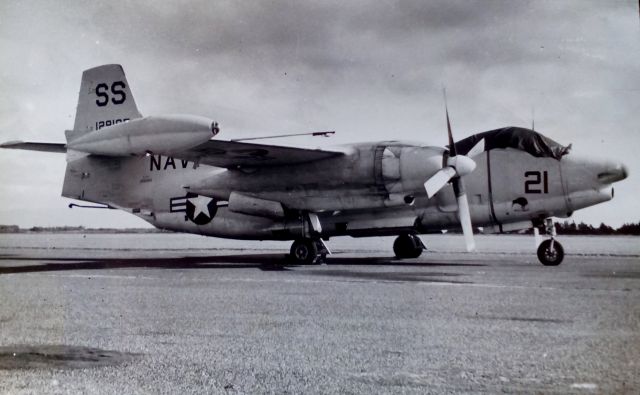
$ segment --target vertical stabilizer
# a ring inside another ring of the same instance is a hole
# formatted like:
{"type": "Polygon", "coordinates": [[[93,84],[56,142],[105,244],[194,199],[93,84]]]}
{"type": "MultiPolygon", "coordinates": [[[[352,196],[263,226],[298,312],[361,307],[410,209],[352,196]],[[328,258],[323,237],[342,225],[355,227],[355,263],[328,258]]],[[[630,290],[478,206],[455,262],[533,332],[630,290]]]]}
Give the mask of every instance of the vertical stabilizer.
{"type": "MultiPolygon", "coordinates": [[[[73,130],[64,131],[68,143],[87,133],[130,120],[142,117],[137,108],[123,69],[120,65],[110,63],[83,71],[74,126],[73,130]]],[[[121,158],[112,158],[92,156],[84,153],[71,150],[67,150],[67,163],[63,186],[62,195],[69,198],[95,202],[109,202],[120,196],[121,191],[117,188],[120,182],[114,174],[121,164],[121,158]]]]}
{"type": "Polygon", "coordinates": [[[66,137],[77,137],[82,134],[129,120],[142,117],[137,108],[123,69],[120,65],[112,64],[97,67],[83,71],[73,132],[66,137]]]}

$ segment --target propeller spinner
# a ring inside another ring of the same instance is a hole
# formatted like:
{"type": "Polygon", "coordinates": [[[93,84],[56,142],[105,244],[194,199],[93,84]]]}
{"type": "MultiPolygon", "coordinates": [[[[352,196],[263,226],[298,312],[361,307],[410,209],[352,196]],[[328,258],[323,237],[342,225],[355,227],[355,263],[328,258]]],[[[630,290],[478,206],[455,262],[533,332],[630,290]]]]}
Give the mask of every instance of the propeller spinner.
{"type": "Polygon", "coordinates": [[[475,250],[475,245],[468,201],[463,181],[461,177],[470,173],[475,169],[476,165],[475,161],[468,157],[463,155],[457,155],[455,144],[453,139],[448,110],[445,98],[445,106],[449,145],[449,155],[446,162],[446,166],[441,169],[428,179],[424,184],[425,189],[429,199],[433,196],[449,182],[452,183],[457,202],[459,218],[463,232],[467,251],[470,252],[475,250]]]}

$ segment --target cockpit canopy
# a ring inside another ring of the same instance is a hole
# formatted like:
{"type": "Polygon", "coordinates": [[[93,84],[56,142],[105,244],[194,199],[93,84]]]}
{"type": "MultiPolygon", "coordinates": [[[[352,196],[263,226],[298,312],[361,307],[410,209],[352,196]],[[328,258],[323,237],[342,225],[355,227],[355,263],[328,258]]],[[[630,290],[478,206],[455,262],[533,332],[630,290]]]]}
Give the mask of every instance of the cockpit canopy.
{"type": "Polygon", "coordinates": [[[562,156],[569,153],[571,145],[565,147],[545,136],[533,130],[519,127],[506,127],[473,135],[455,143],[457,154],[468,155],[470,151],[488,151],[492,149],[497,149],[512,148],[525,151],[536,157],[550,157],[560,161],[562,156]]]}

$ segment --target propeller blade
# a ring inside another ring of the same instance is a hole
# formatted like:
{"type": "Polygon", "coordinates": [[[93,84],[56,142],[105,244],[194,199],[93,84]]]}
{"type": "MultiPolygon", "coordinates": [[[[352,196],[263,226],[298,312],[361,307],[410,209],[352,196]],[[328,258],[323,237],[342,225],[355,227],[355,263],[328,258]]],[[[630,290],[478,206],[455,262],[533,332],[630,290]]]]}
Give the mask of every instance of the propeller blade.
{"type": "Polygon", "coordinates": [[[428,198],[432,197],[450,181],[456,174],[456,170],[451,167],[445,167],[437,172],[424,183],[424,185],[428,198]]]}
{"type": "Polygon", "coordinates": [[[470,215],[469,207],[467,198],[466,194],[459,196],[458,199],[458,212],[464,236],[466,247],[467,252],[475,251],[475,243],[470,215]]]}
{"type": "Polygon", "coordinates": [[[451,126],[448,111],[447,107],[446,109],[445,107],[448,132],[449,148],[450,153],[450,157],[455,157],[457,154],[455,146],[455,143],[452,134],[451,126]]]}
{"type": "Polygon", "coordinates": [[[454,168],[458,177],[461,177],[471,173],[476,168],[476,164],[474,160],[464,155],[456,155],[447,159],[447,165],[454,168]]]}
{"type": "Polygon", "coordinates": [[[450,153],[450,157],[454,157],[457,155],[451,127],[450,120],[448,112],[448,106],[447,101],[446,90],[447,89],[443,88],[443,98],[444,100],[446,117],[448,133],[449,149],[450,153]]]}
{"type": "Polygon", "coordinates": [[[467,252],[475,251],[475,244],[469,206],[463,182],[461,177],[470,173],[475,169],[476,165],[475,161],[468,157],[463,155],[458,156],[454,142],[448,110],[446,94],[446,90],[443,89],[449,146],[449,156],[447,160],[447,166],[439,171],[424,184],[429,198],[445,185],[451,179],[454,191],[457,200],[458,210],[458,215],[464,236],[467,252]],[[451,172],[445,169],[453,169],[453,174],[447,181],[443,182],[446,173],[447,177],[451,172]]]}
{"type": "Polygon", "coordinates": [[[475,243],[473,233],[473,229],[471,221],[469,205],[463,182],[460,178],[455,178],[453,182],[454,186],[454,191],[457,197],[458,213],[464,237],[467,251],[471,252],[475,250],[475,243]]]}
{"type": "Polygon", "coordinates": [[[448,158],[448,166],[441,169],[428,179],[424,184],[424,185],[428,198],[432,197],[450,181],[454,177],[460,177],[469,174],[475,169],[476,165],[475,161],[463,155],[456,155],[458,156],[448,158]]]}

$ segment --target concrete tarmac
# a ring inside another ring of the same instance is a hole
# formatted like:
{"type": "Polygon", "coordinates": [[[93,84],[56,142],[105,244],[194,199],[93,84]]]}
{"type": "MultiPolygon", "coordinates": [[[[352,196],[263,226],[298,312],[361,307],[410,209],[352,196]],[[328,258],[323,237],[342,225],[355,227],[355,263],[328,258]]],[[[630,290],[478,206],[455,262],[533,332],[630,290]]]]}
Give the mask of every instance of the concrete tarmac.
{"type": "Polygon", "coordinates": [[[472,255],[456,252],[430,252],[415,260],[398,261],[383,251],[337,250],[324,266],[289,266],[277,250],[173,249],[102,248],[96,240],[94,248],[38,248],[26,244],[0,247],[0,393],[500,393],[639,393],[640,387],[640,258],[634,254],[569,254],[558,268],[538,264],[533,252],[483,252],[472,255]]]}

